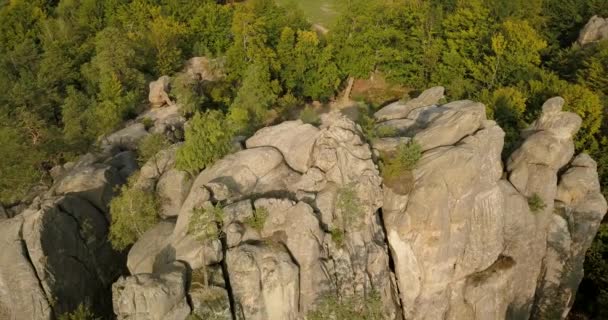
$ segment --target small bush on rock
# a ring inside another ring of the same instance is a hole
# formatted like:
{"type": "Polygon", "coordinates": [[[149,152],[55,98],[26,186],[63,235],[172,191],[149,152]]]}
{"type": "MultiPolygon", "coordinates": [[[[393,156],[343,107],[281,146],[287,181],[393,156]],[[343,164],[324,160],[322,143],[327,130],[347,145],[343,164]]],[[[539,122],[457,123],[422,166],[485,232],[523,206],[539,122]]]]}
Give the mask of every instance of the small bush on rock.
{"type": "Polygon", "coordinates": [[[335,228],[330,231],[331,237],[334,243],[340,248],[344,246],[344,238],[345,234],[343,230],[339,228],[335,228]]]}
{"type": "Polygon", "coordinates": [[[112,247],[117,250],[122,250],[134,243],[149,229],[159,221],[158,214],[160,203],[154,194],[140,189],[134,185],[136,178],[135,176],[130,179],[129,183],[121,188],[120,194],[111,201],[110,206],[111,223],[109,237],[112,247]]]}
{"type": "Polygon", "coordinates": [[[373,293],[364,299],[360,297],[349,297],[339,298],[332,295],[322,298],[316,310],[310,312],[307,316],[307,320],[325,320],[329,319],[336,320],[377,320],[384,319],[382,312],[382,302],[379,295],[377,293],[373,293]]]}
{"type": "Polygon", "coordinates": [[[263,228],[266,220],[269,214],[268,210],[267,209],[262,207],[263,208],[256,208],[256,209],[251,217],[249,217],[245,220],[245,224],[258,231],[261,231],[263,228]]]}
{"type": "Polygon", "coordinates": [[[94,320],[101,319],[96,317],[87,304],[80,304],[74,311],[70,313],[66,313],[59,316],[58,320],[94,320]]]}
{"type": "Polygon", "coordinates": [[[300,113],[300,119],[302,122],[317,126],[321,122],[319,117],[314,109],[310,106],[306,106],[300,113]]]}
{"type": "Polygon", "coordinates": [[[138,161],[141,166],[153,157],[160,151],[169,147],[170,143],[164,134],[160,134],[156,133],[147,136],[139,142],[137,151],[138,155],[138,161]]]}
{"type": "Polygon", "coordinates": [[[224,212],[222,207],[219,204],[215,206],[200,208],[193,210],[188,227],[188,234],[195,236],[198,240],[203,242],[205,241],[219,239],[221,236],[221,229],[220,225],[223,220],[224,212]]]}
{"type": "Polygon", "coordinates": [[[361,204],[353,184],[342,187],[338,190],[336,208],[342,213],[344,228],[351,227],[362,214],[361,204]]]}
{"type": "Polygon", "coordinates": [[[530,209],[533,213],[537,213],[545,209],[546,205],[541,197],[536,193],[535,192],[532,196],[528,197],[528,204],[530,209]]]}
{"type": "Polygon", "coordinates": [[[407,194],[413,187],[414,180],[412,171],[422,156],[422,148],[418,143],[413,140],[409,142],[398,146],[396,151],[391,155],[385,155],[383,158],[383,165],[381,166],[384,183],[396,192],[402,194],[407,194]]]}
{"type": "Polygon", "coordinates": [[[229,153],[232,149],[233,130],[232,129],[222,112],[215,110],[209,110],[203,113],[196,113],[187,126],[185,132],[185,141],[183,146],[178,150],[176,160],[176,165],[178,169],[194,173],[198,172],[229,153]]]}

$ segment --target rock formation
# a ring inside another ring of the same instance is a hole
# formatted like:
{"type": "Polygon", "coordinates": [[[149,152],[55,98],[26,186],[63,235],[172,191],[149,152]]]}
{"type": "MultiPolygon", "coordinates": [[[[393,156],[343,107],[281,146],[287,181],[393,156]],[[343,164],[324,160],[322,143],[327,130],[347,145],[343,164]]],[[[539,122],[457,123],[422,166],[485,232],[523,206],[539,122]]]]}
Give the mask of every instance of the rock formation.
{"type": "Polygon", "coordinates": [[[588,22],[581,31],[578,38],[577,43],[582,46],[592,43],[608,39],[608,18],[604,18],[594,15],[588,22]]]}
{"type": "MultiPolygon", "coordinates": [[[[15,217],[4,214],[0,221],[0,319],[52,319],[90,298],[96,311],[112,309],[118,319],[184,319],[191,313],[203,319],[280,320],[303,319],[332,296],[344,301],[362,301],[377,296],[380,301],[378,313],[385,319],[565,319],[581,279],[584,256],[608,207],[600,191],[595,161],[585,154],[574,155],[573,137],[582,123],[578,116],[561,110],[565,100],[553,97],[543,105],[540,117],[523,132],[520,146],[503,164],[504,131],[493,121],[486,118],[484,104],[471,101],[458,101],[442,104],[443,88],[435,87],[411,101],[394,103],[376,112],[377,125],[397,128],[395,137],[366,140],[357,124],[336,111],[322,115],[319,127],[293,120],[262,129],[244,141],[245,148],[227,156],[193,177],[174,168],[178,143],[162,151],[141,167],[135,185],[164,199],[160,223],[143,234],[126,255],[113,251],[106,242],[109,218],[107,207],[116,187],[138,168],[132,148],[151,131],[171,135],[164,121],[155,121],[151,129],[135,123],[101,141],[103,154],[87,154],[78,161],[54,169],[55,184],[15,217]],[[397,186],[385,184],[380,173],[377,156],[389,154],[412,139],[421,146],[422,158],[397,186]],[[205,228],[195,228],[204,217],[205,228]],[[202,215],[214,211],[213,218],[202,215]]],[[[363,308],[365,302],[349,308],[363,308]]]]}

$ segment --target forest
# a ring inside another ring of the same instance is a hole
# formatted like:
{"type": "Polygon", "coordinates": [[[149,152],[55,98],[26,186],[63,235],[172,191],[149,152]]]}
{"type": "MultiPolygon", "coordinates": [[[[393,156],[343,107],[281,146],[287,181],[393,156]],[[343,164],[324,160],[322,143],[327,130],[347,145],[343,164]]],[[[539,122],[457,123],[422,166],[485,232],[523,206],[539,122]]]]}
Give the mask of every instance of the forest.
{"type": "MultiPolygon", "coordinates": [[[[608,1],[600,0],[338,0],[339,12],[323,32],[317,31],[295,1],[249,0],[244,2],[199,0],[4,0],[0,4],[0,114],[0,204],[10,206],[28,194],[33,187],[50,183],[49,170],[95,148],[95,141],[119,128],[147,107],[148,83],[163,75],[174,75],[190,57],[203,56],[220,60],[226,75],[224,80],[209,86],[175,77],[172,86],[185,116],[201,124],[209,137],[219,130],[232,135],[247,135],[264,126],[289,118],[295,110],[314,101],[325,103],[339,98],[352,79],[366,79],[380,75],[389,83],[396,84],[417,92],[436,85],[445,86],[449,100],[469,99],[483,102],[487,107],[488,116],[497,121],[506,132],[505,158],[518,145],[520,131],[538,116],[543,101],[558,94],[566,100],[566,109],[581,116],[584,122],[575,142],[577,152],[588,152],[597,162],[604,195],[608,194],[608,41],[582,46],[576,43],[580,30],[593,15],[608,17],[608,1]]],[[[603,224],[586,260],[585,274],[573,313],[596,318],[608,318],[608,224],[603,224]]],[[[184,154],[184,170],[201,170],[206,163],[191,163],[184,154]]],[[[382,104],[362,100],[362,112],[373,112],[382,104]]]]}

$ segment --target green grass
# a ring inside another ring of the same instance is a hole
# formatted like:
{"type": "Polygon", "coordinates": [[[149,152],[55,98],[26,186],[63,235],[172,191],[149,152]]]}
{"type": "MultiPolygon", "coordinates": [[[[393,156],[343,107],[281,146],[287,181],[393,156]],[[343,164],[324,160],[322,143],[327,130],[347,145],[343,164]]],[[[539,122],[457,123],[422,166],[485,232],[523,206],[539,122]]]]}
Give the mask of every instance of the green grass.
{"type": "Polygon", "coordinates": [[[327,28],[331,27],[336,18],[338,14],[337,0],[275,0],[279,5],[283,5],[290,2],[294,2],[298,4],[298,5],[309,19],[311,23],[315,24],[319,24],[327,28]]]}

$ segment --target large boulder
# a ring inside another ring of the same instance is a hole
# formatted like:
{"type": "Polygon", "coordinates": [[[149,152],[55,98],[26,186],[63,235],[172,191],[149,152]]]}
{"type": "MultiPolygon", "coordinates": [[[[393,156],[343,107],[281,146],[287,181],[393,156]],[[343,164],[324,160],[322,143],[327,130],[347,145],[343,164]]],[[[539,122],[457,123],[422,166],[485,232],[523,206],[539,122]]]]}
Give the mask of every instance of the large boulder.
{"type": "Polygon", "coordinates": [[[193,57],[187,61],[184,71],[195,79],[202,81],[215,81],[220,80],[225,77],[223,69],[223,61],[219,59],[211,59],[204,57],[193,57]]]}
{"type": "MultiPolygon", "coordinates": [[[[413,174],[414,178],[412,191],[406,195],[397,195],[385,186],[383,216],[399,286],[404,315],[408,319],[421,319],[440,318],[447,312],[465,304],[463,296],[452,302],[447,290],[464,290],[467,283],[460,280],[490,268],[499,257],[503,247],[502,228],[502,193],[497,185],[502,173],[501,153],[504,134],[500,128],[491,122],[484,128],[479,129],[474,135],[468,136],[456,145],[439,147],[425,152],[413,174]]],[[[468,121],[469,117],[456,117],[462,121],[468,121]]]]}
{"type": "Polygon", "coordinates": [[[76,195],[88,201],[97,208],[105,212],[108,210],[107,206],[114,195],[115,187],[125,182],[119,173],[116,168],[109,165],[101,164],[93,164],[89,166],[76,168],[63,176],[52,188],[53,192],[58,195],[76,195]]]}
{"type": "Polygon", "coordinates": [[[50,302],[38,279],[36,271],[30,261],[29,254],[21,235],[21,231],[24,220],[22,216],[18,216],[12,219],[0,221],[0,319],[13,320],[27,319],[38,320],[46,320],[51,319],[52,310],[50,306],[50,302]]]}
{"type": "Polygon", "coordinates": [[[395,119],[402,119],[407,117],[410,112],[416,109],[437,104],[444,96],[444,87],[433,87],[421,93],[418,97],[406,102],[398,101],[388,105],[375,113],[374,116],[378,121],[383,121],[395,119]]]}
{"type": "Polygon", "coordinates": [[[122,150],[126,149],[129,150],[133,150],[137,149],[138,143],[144,138],[149,135],[143,123],[133,123],[120,130],[113,133],[101,139],[100,143],[102,150],[110,150],[117,149],[122,150]]]}
{"type": "Polygon", "coordinates": [[[175,169],[171,169],[163,174],[159,179],[156,185],[156,191],[161,203],[161,215],[166,218],[178,216],[181,207],[187,196],[192,184],[192,179],[189,173],[175,169]]]}
{"type": "Polygon", "coordinates": [[[304,172],[309,168],[312,149],[319,132],[317,128],[309,124],[305,124],[300,120],[284,122],[278,125],[261,129],[252,137],[246,141],[247,148],[251,148],[265,146],[274,147],[281,152],[286,162],[290,167],[299,172],[304,172]]]}
{"type": "Polygon", "coordinates": [[[172,104],[162,108],[150,108],[136,118],[144,123],[151,122],[153,126],[148,130],[152,133],[163,134],[181,134],[185,123],[186,119],[182,114],[179,104],[172,104]]]}
{"type": "Polygon", "coordinates": [[[56,316],[74,310],[78,305],[87,301],[92,304],[93,309],[99,312],[109,307],[107,290],[117,275],[121,272],[124,261],[121,255],[112,249],[107,239],[109,225],[102,212],[85,200],[74,196],[69,196],[51,198],[42,202],[40,206],[32,206],[22,213],[24,221],[21,233],[23,243],[40,284],[44,290],[56,316]]]}
{"type": "Polygon", "coordinates": [[[330,280],[325,273],[322,259],[327,258],[322,255],[322,247],[325,234],[321,229],[319,222],[312,209],[309,205],[303,202],[296,203],[285,199],[259,199],[254,202],[257,210],[266,210],[269,214],[261,231],[261,235],[266,238],[273,238],[286,246],[299,268],[300,277],[308,280],[300,282],[299,297],[302,312],[306,313],[329,287],[330,280]]]}
{"type": "Polygon", "coordinates": [[[169,96],[170,88],[170,78],[167,76],[161,76],[158,80],[152,81],[149,85],[149,95],[148,99],[152,107],[161,107],[165,105],[174,105],[169,96]]]}
{"type": "Polygon", "coordinates": [[[260,243],[255,245],[245,244],[227,251],[226,263],[235,302],[235,314],[237,319],[248,320],[297,320],[299,304],[299,288],[300,278],[298,272],[298,267],[292,260],[291,256],[281,245],[269,243],[260,243]]]}
{"type": "Polygon", "coordinates": [[[449,103],[442,106],[443,112],[430,122],[428,126],[416,134],[414,138],[422,147],[424,151],[441,146],[451,146],[465,137],[474,133],[481,127],[484,120],[486,120],[485,107],[482,103],[464,100],[466,101],[458,101],[449,103]]]}
{"type": "Polygon", "coordinates": [[[556,210],[553,214],[549,229],[547,241],[547,254],[543,262],[543,275],[537,295],[533,316],[537,318],[566,318],[574,301],[576,291],[583,276],[583,265],[586,251],[590,246],[593,238],[589,236],[595,234],[608,208],[606,201],[601,193],[598,177],[596,164],[587,154],[579,154],[571,163],[569,168],[561,176],[557,191],[556,204],[556,210]]]}
{"type": "Polygon", "coordinates": [[[131,248],[128,254],[127,265],[129,271],[132,275],[148,273],[152,273],[161,267],[175,260],[176,253],[170,245],[170,238],[175,227],[175,223],[170,221],[162,221],[151,229],[145,232],[131,248]]]}
{"type": "Polygon", "coordinates": [[[191,310],[187,300],[187,268],[182,262],[175,262],[164,267],[156,273],[152,274],[140,274],[128,277],[121,277],[112,287],[113,305],[115,314],[119,320],[125,319],[134,320],[185,320],[191,310]]]}
{"type": "Polygon", "coordinates": [[[608,39],[608,18],[602,18],[596,15],[593,15],[588,22],[581,31],[577,42],[579,45],[584,46],[591,43],[600,41],[608,39]]]}

